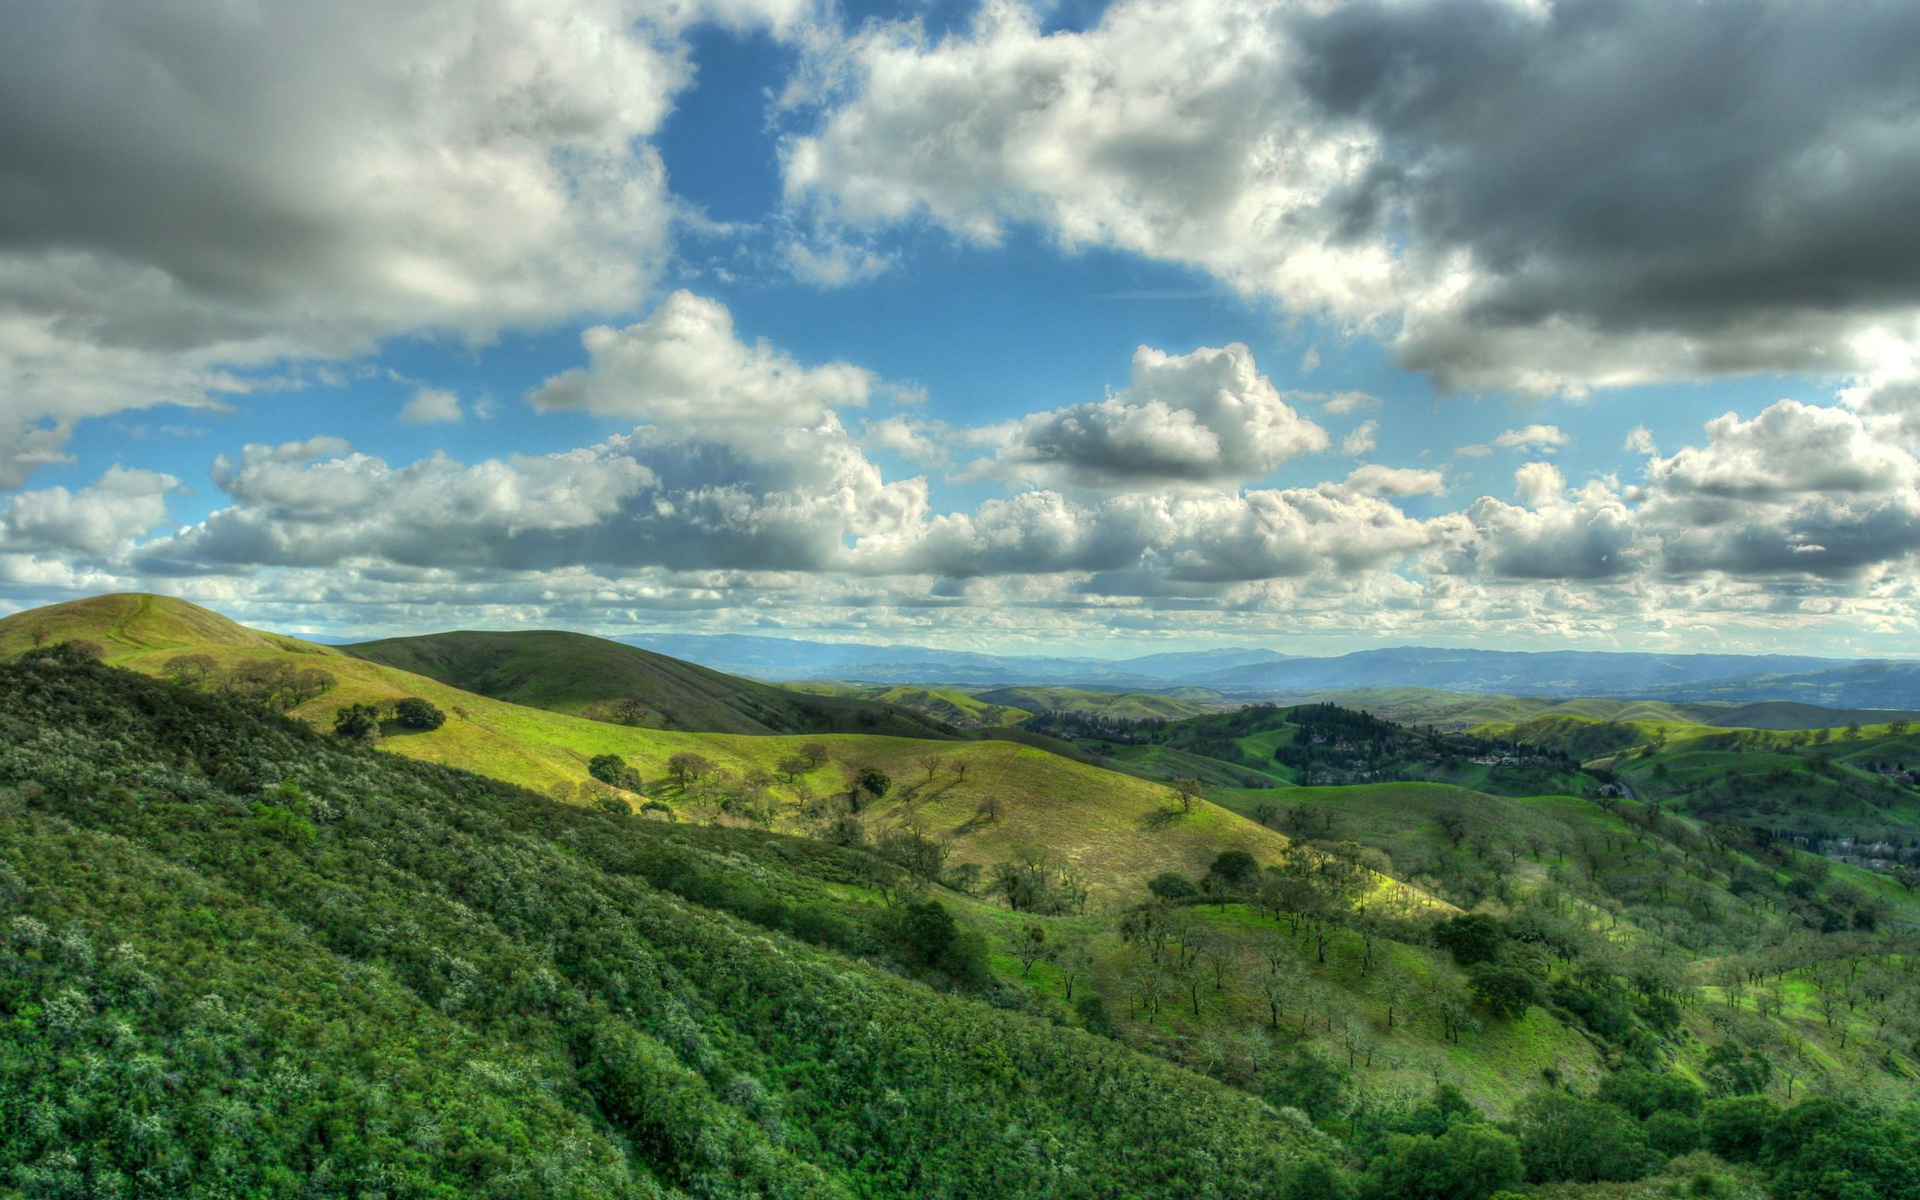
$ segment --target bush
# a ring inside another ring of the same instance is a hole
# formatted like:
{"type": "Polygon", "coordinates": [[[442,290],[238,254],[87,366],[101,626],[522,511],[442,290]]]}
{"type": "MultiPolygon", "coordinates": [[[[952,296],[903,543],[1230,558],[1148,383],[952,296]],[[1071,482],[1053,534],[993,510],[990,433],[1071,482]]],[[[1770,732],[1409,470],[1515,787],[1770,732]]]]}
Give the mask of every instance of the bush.
{"type": "Polygon", "coordinates": [[[1177,901],[1195,898],[1200,894],[1198,888],[1186,877],[1176,872],[1168,871],[1155,876],[1147,885],[1150,892],[1162,900],[1177,901]]]}
{"type": "Polygon", "coordinates": [[[1644,1129],[1651,1148],[1660,1156],[1669,1159],[1690,1153],[1699,1147],[1701,1139],[1701,1122],[1697,1117],[1674,1111],[1659,1111],[1646,1118],[1644,1129]]]}
{"type": "Polygon", "coordinates": [[[394,708],[394,716],[397,723],[406,728],[424,731],[436,730],[446,722],[445,714],[431,703],[421,698],[410,697],[398,701],[394,708]]]}
{"type": "Polygon", "coordinates": [[[1369,1200],[1482,1200],[1518,1185],[1523,1177],[1520,1147],[1513,1137],[1485,1124],[1463,1123],[1454,1125],[1437,1138],[1426,1135],[1391,1135],[1384,1152],[1370,1167],[1365,1192],[1369,1200]]]}
{"type": "Polygon", "coordinates": [[[1657,1113],[1666,1112],[1698,1117],[1705,1103],[1705,1091],[1696,1083],[1672,1072],[1641,1069],[1629,1069],[1607,1075],[1601,1080],[1596,1093],[1597,1099],[1621,1109],[1643,1122],[1657,1113]]]}
{"type": "Polygon", "coordinates": [[[1524,1016],[1528,1009],[1542,1001],[1543,992],[1539,982],[1530,974],[1521,968],[1500,966],[1490,963],[1480,963],[1470,970],[1470,987],[1476,999],[1499,1017],[1514,1021],[1524,1016]]]}
{"type": "Polygon", "coordinates": [[[1561,1182],[1631,1181],[1643,1177],[1651,1167],[1646,1132],[1618,1109],[1595,1100],[1557,1091],[1538,1091],[1525,1098],[1516,1108],[1515,1119],[1529,1181],[1542,1183],[1561,1182]]]}
{"type": "Polygon", "coordinates": [[[1727,1161],[1739,1163],[1758,1162],[1780,1120],[1781,1108],[1775,1101],[1763,1096],[1737,1096],[1710,1100],[1704,1106],[1701,1118],[1701,1135],[1706,1148],[1727,1161]]]}
{"type": "Polygon", "coordinates": [[[595,779],[610,786],[632,792],[642,791],[643,781],[639,773],[628,764],[621,755],[609,753],[595,756],[588,763],[589,774],[595,779]]]}
{"type": "Polygon", "coordinates": [[[1467,914],[1440,922],[1433,928],[1432,937],[1435,945],[1450,952],[1459,965],[1467,966],[1496,961],[1505,940],[1504,930],[1496,919],[1485,914],[1467,914]]]}

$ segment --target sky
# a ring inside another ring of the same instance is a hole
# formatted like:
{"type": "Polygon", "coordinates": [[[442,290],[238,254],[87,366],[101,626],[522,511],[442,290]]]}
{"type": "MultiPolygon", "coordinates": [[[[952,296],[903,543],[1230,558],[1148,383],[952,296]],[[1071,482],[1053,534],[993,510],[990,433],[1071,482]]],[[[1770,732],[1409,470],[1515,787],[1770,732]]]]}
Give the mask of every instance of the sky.
{"type": "Polygon", "coordinates": [[[82,5],[0,3],[0,612],[109,591],[162,591],[286,632],[350,639],[463,627],[736,633],[1103,656],[1238,644],[1314,655],[1392,644],[1913,656],[1920,613],[1920,7],[1907,0],[1071,0],[1057,4],[771,0],[96,0],[82,5]]]}

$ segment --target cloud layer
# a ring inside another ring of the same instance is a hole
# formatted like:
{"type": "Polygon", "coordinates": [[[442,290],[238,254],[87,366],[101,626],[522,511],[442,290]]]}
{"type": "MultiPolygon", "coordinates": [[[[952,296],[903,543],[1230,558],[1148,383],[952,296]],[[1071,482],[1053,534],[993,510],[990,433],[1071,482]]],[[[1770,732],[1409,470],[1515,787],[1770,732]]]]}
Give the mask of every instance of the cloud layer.
{"type": "Polygon", "coordinates": [[[1557,391],[1766,369],[1841,375],[1878,369],[1884,348],[1920,332],[1920,231],[1909,215],[1920,199],[1920,81],[1906,49],[1920,41],[1920,9],[1894,2],[1828,5],[1760,0],[1678,6],[1661,0],[1382,0],[1273,4],[1248,0],[1118,0],[1085,32],[1047,32],[1034,9],[994,0],[963,33],[932,42],[912,23],[873,27],[826,52],[818,127],[787,147],[787,193],[826,230],[928,219],[967,239],[994,242],[1013,224],[1035,224],[1069,246],[1108,246],[1204,269],[1245,294],[1377,333],[1444,388],[1557,391]]]}

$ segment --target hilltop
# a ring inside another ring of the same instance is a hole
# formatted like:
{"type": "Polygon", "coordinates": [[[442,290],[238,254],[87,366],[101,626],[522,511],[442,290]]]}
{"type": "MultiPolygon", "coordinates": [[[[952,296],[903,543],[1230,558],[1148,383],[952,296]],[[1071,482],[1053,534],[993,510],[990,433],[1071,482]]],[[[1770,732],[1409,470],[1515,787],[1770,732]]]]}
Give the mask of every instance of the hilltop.
{"type": "Polygon", "coordinates": [[[344,653],[434,679],[469,692],[547,710],[650,729],[746,734],[855,732],[909,737],[952,738],[955,730],[944,723],[894,705],[866,698],[809,694],[744,679],[614,641],[563,631],[491,632],[458,631],[343,645],[344,653]]]}

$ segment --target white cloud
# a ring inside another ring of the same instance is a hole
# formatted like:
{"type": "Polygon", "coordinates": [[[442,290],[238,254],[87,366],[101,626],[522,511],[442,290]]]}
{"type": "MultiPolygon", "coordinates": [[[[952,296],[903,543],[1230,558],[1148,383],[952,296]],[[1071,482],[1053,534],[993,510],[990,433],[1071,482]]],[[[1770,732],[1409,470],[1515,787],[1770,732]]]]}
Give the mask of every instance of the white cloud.
{"type": "Polygon", "coordinates": [[[1367,494],[1400,496],[1437,495],[1444,491],[1445,479],[1443,471],[1431,469],[1392,468],[1375,464],[1363,464],[1349,473],[1346,482],[1348,487],[1367,494]]]}
{"type": "Polygon", "coordinates": [[[422,386],[418,388],[401,410],[398,419],[407,424],[424,424],[457,422],[463,419],[463,411],[457,395],[449,390],[422,386]]]}
{"type": "Polygon", "coordinates": [[[1246,345],[1234,343],[1175,356],[1143,345],[1135,351],[1130,385],[1102,400],[1030,415],[998,432],[996,458],[981,469],[1021,478],[1103,487],[1180,483],[1214,484],[1244,482],[1260,478],[1297,455],[1326,449],[1326,431],[1297,413],[1256,365],[1246,345]]]}
{"type": "Polygon", "coordinates": [[[1571,437],[1555,425],[1535,423],[1518,429],[1506,430],[1494,439],[1494,446],[1505,449],[1540,451],[1550,453],[1571,443],[1571,437]]]}
{"type": "Polygon", "coordinates": [[[15,495],[0,512],[0,553],[107,555],[124,548],[130,540],[158,526],[166,517],[166,497],[181,485],[175,477],[146,470],[110,467],[98,480],[76,492],[60,486],[15,495]]]}
{"type": "Polygon", "coordinates": [[[837,408],[865,405],[877,382],[869,371],[839,362],[808,368],[762,341],[750,346],[737,338],[729,310],[716,301],[682,290],[671,294],[647,319],[619,330],[599,325],[581,335],[592,366],[572,369],[548,380],[528,398],[540,410],[579,409],[603,416],[626,417],[673,425],[722,423],[783,426],[816,424],[837,408]]]}
{"type": "Polygon", "coordinates": [[[22,7],[8,18],[0,65],[0,277],[0,487],[17,487],[37,464],[56,460],[74,422],[136,407],[209,404],[262,386],[248,372],[365,353],[392,335],[429,332],[482,341],[505,329],[545,327],[576,314],[628,310],[644,297],[664,254],[675,208],[652,137],[691,76],[682,31],[708,17],[734,25],[792,29],[807,7],[799,0],[658,5],[651,0],[285,0],[265,5],[101,3],[22,7]]]}
{"type": "Polygon", "coordinates": [[[1621,448],[1627,452],[1652,456],[1658,454],[1658,448],[1649,429],[1643,425],[1638,425],[1628,432],[1621,448]]]}
{"type": "Polygon", "coordinates": [[[1348,433],[1342,440],[1339,452],[1349,457],[1361,457],[1371,452],[1376,447],[1376,436],[1379,424],[1377,420],[1368,419],[1348,433]]]}

